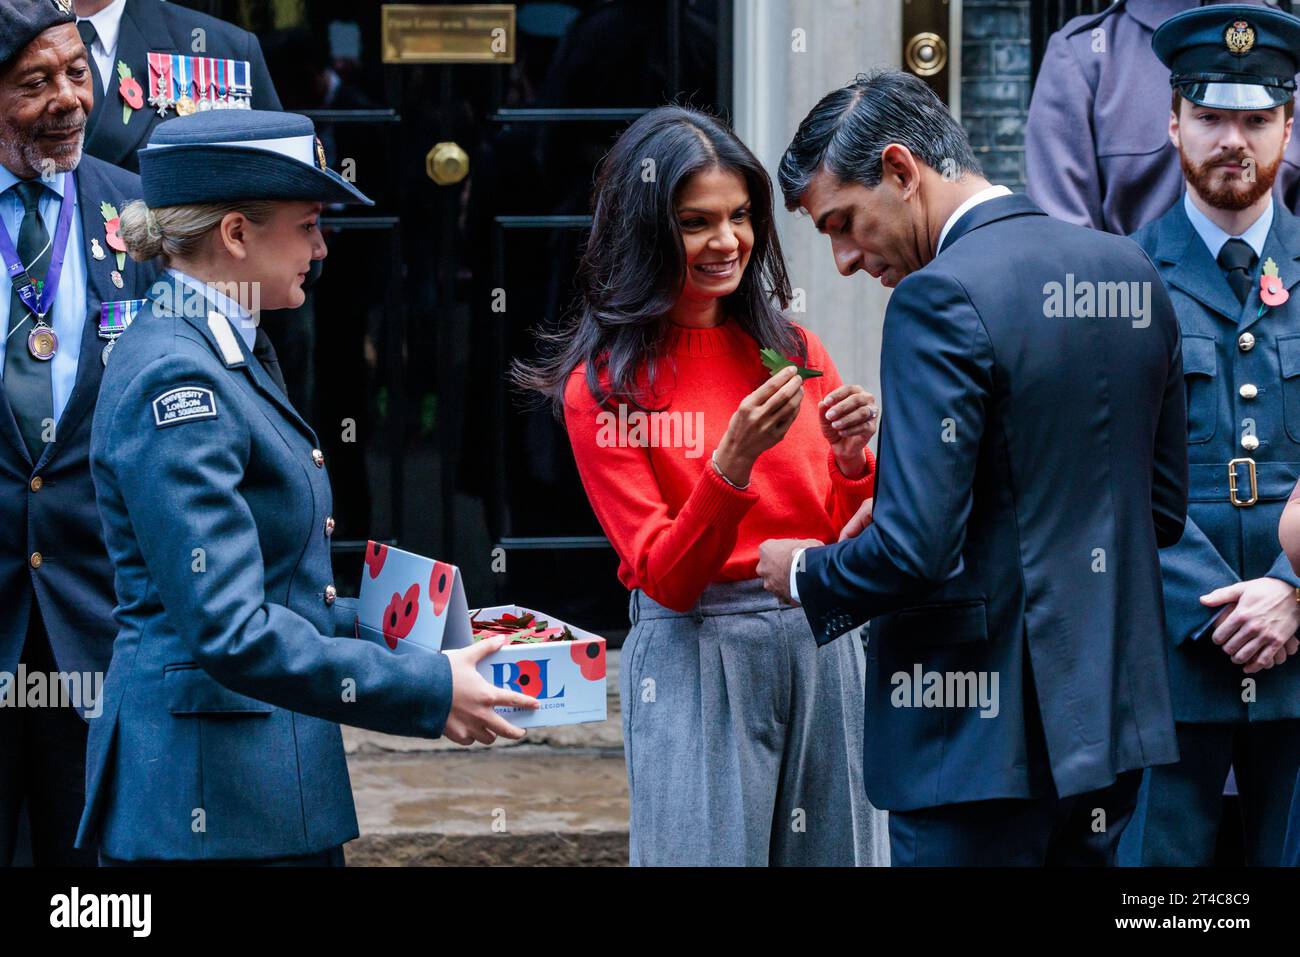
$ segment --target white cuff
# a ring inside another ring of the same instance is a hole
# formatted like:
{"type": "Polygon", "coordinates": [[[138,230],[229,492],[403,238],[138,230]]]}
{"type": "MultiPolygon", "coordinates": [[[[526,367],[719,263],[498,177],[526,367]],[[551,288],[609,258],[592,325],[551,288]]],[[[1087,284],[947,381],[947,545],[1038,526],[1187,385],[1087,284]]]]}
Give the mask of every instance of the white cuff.
{"type": "Polygon", "coordinates": [[[798,548],[793,552],[790,576],[790,587],[789,589],[792,600],[797,604],[799,603],[799,596],[797,586],[797,573],[800,567],[801,557],[806,548],[798,548]]]}

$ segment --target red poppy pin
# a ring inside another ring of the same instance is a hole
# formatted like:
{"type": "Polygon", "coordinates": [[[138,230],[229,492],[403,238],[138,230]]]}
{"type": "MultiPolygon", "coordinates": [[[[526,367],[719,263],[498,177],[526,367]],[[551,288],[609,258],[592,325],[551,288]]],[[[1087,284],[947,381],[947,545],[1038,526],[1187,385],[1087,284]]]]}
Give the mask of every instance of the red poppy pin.
{"type": "Polygon", "coordinates": [[[115,251],[119,271],[125,269],[126,259],[126,246],[120,235],[121,226],[119,213],[115,206],[103,201],[100,208],[101,215],[105,222],[106,240],[107,245],[115,251]]]}
{"type": "Polygon", "coordinates": [[[144,107],[144,92],[139,82],[135,79],[129,66],[124,61],[119,61],[117,68],[119,79],[119,92],[124,102],[122,116],[124,126],[129,123],[135,111],[144,107]]]}
{"type": "Polygon", "coordinates": [[[1265,260],[1260,279],[1260,292],[1261,304],[1258,316],[1263,316],[1266,309],[1285,304],[1289,298],[1289,293],[1279,274],[1279,268],[1271,257],[1265,260]]]}

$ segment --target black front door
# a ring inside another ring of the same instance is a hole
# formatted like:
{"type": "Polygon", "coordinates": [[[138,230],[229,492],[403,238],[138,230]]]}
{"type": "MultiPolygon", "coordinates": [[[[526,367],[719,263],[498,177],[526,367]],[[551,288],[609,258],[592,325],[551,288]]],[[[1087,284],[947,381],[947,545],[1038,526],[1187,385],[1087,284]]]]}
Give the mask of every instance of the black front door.
{"type": "Polygon", "coordinates": [[[335,562],[341,588],[359,581],[360,550],[371,537],[460,566],[471,604],[511,601],[539,608],[616,638],[626,626],[626,592],[616,580],[617,561],[586,502],[563,429],[505,380],[511,358],[536,355],[535,331],[559,328],[573,299],[575,263],[589,223],[589,195],[597,163],[627,123],[656,104],[680,101],[728,115],[731,98],[731,0],[624,0],[516,4],[516,55],[514,64],[384,65],[381,60],[381,4],[367,0],[184,0],[187,4],[257,31],[285,108],[316,118],[332,167],[354,176],[378,206],[331,211],[327,221],[330,257],[305,309],[267,320],[296,403],[314,424],[327,456],[336,499],[335,562]]]}

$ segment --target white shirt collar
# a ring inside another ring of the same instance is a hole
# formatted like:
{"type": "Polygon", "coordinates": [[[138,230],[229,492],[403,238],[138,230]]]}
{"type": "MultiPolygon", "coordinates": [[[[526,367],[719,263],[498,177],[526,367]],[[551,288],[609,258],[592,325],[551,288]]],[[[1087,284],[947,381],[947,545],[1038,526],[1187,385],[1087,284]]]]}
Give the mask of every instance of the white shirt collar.
{"type": "Polygon", "coordinates": [[[106,54],[111,54],[115,52],[117,46],[126,0],[114,0],[109,5],[90,17],[78,17],[78,21],[88,19],[94,26],[100,42],[106,54]]]}
{"type": "Polygon", "coordinates": [[[1258,258],[1262,258],[1264,246],[1273,220],[1273,201],[1271,195],[1266,209],[1247,230],[1234,238],[1211,220],[1194,202],[1189,193],[1184,193],[1184,207],[1189,220],[1209,250],[1212,258],[1217,259],[1222,247],[1229,239],[1236,238],[1244,240],[1252,249],[1258,258]]]}
{"type": "Polygon", "coordinates": [[[995,185],[982,190],[970,197],[959,206],[949,218],[942,229],[936,249],[936,254],[942,250],[946,237],[950,231],[963,215],[976,206],[984,202],[1003,196],[1012,195],[1012,191],[1005,186],[995,185]]]}

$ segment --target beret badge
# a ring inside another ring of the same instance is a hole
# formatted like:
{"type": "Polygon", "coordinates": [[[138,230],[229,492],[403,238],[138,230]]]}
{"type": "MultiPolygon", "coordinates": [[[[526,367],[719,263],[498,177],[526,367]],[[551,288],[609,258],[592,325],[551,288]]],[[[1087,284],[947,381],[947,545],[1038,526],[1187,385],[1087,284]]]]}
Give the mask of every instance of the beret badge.
{"type": "Polygon", "coordinates": [[[54,6],[59,9],[62,13],[70,15],[73,10],[73,0],[53,0],[54,6]]]}
{"type": "Polygon", "coordinates": [[[1225,32],[1224,39],[1228,51],[1234,55],[1240,56],[1246,54],[1253,48],[1255,41],[1255,32],[1248,22],[1243,20],[1237,20],[1225,32]]]}

